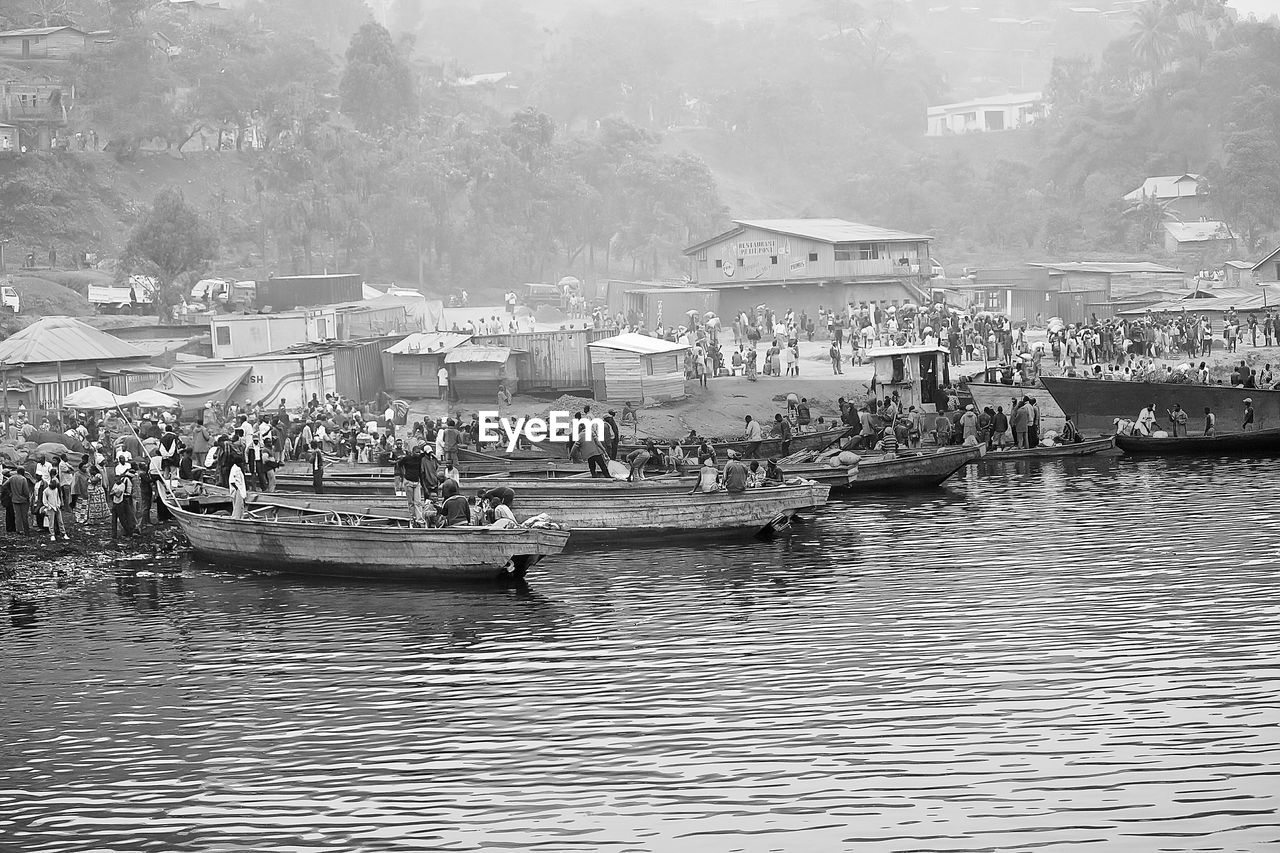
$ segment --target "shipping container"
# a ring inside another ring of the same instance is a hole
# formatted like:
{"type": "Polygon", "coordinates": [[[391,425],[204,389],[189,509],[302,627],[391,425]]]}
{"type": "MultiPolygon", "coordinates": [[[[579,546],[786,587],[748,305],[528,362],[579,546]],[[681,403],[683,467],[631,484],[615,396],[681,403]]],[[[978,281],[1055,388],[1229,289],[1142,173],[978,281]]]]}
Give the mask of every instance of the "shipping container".
{"type": "Polygon", "coordinates": [[[360,274],[336,274],[280,277],[275,277],[257,283],[255,302],[260,310],[269,307],[274,311],[283,311],[302,307],[361,301],[363,297],[363,280],[360,274]]]}

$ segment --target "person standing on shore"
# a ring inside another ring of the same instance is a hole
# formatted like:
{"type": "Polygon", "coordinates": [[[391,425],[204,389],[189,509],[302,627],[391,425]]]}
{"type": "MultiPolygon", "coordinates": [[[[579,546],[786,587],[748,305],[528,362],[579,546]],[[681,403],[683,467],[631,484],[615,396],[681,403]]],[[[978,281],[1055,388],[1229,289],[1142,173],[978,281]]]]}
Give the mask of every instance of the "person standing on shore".
{"type": "Polygon", "coordinates": [[[19,467],[14,469],[12,473],[5,483],[9,501],[9,508],[13,515],[14,527],[14,532],[22,536],[27,536],[30,532],[30,525],[32,490],[31,484],[23,470],[19,467]]]}
{"type": "Polygon", "coordinates": [[[841,365],[841,352],[839,347],[833,342],[829,349],[829,354],[833,369],[833,375],[843,373],[841,365]]]}

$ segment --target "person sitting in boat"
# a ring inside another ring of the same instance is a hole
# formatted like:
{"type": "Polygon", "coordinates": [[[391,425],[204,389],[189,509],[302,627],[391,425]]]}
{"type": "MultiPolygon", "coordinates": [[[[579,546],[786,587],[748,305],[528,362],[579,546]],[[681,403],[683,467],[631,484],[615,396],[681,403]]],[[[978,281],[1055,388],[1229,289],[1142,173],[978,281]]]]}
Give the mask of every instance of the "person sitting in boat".
{"type": "Polygon", "coordinates": [[[727,452],[728,458],[723,473],[722,480],[726,491],[732,493],[741,493],[746,491],[748,483],[748,468],[741,460],[737,451],[730,450],[727,452]]]}
{"type": "Polygon", "coordinates": [[[453,478],[446,478],[441,485],[441,494],[443,502],[440,508],[440,513],[442,520],[442,527],[470,525],[471,513],[470,502],[459,491],[458,483],[453,478]]]}
{"type": "Polygon", "coordinates": [[[714,466],[716,458],[716,451],[707,439],[703,438],[699,442],[697,456],[699,465],[703,465],[709,460],[714,466]]]}
{"type": "Polygon", "coordinates": [[[681,445],[675,440],[670,440],[661,457],[664,469],[669,473],[682,473],[686,459],[685,453],[681,445]]]}
{"type": "Polygon", "coordinates": [[[785,481],[785,476],[779,467],[777,458],[770,458],[767,462],[764,472],[764,480],[763,485],[782,485],[785,481]]]}
{"type": "Polygon", "coordinates": [[[1145,436],[1150,436],[1156,424],[1156,419],[1154,413],[1154,403],[1151,403],[1141,410],[1134,425],[1135,434],[1139,434],[1145,436]]]}
{"type": "Polygon", "coordinates": [[[1083,439],[1072,419],[1070,414],[1066,414],[1062,431],[1059,437],[1062,443],[1080,443],[1083,439]]]}
{"type": "Polygon", "coordinates": [[[748,489],[764,486],[765,478],[764,470],[762,469],[758,460],[753,460],[750,464],[748,471],[747,482],[748,489]]]}
{"type": "Polygon", "coordinates": [[[692,492],[711,493],[722,490],[719,473],[715,465],[714,455],[702,461],[698,474],[698,480],[692,492]]]}
{"type": "Polygon", "coordinates": [[[1126,418],[1116,418],[1112,420],[1115,427],[1115,435],[1134,435],[1134,422],[1126,418]]]}

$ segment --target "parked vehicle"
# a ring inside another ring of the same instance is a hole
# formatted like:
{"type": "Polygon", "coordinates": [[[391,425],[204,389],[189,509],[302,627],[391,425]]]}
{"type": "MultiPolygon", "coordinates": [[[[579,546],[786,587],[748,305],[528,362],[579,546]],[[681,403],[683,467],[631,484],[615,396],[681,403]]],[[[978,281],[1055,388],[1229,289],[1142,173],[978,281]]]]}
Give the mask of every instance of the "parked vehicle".
{"type": "Polygon", "coordinates": [[[20,309],[20,297],[16,290],[12,285],[11,281],[0,286],[0,309],[18,314],[20,309]]]}
{"type": "Polygon", "coordinates": [[[105,285],[88,285],[88,301],[95,306],[100,313],[108,314],[153,313],[156,290],[160,283],[152,277],[141,275],[132,275],[126,283],[105,285]]]}

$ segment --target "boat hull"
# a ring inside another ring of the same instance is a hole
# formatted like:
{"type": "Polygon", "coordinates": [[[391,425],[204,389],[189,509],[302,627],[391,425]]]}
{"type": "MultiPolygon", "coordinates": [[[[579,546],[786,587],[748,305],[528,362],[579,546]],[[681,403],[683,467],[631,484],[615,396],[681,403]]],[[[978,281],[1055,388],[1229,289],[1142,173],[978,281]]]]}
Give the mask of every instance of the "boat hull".
{"type": "MultiPolygon", "coordinates": [[[[573,532],[575,545],[586,539],[614,539],[638,534],[758,531],[775,519],[822,506],[829,497],[830,485],[810,482],[749,490],[744,493],[691,493],[693,479],[673,479],[670,486],[657,486],[653,479],[640,484],[600,481],[598,486],[585,485],[576,491],[543,489],[502,479],[489,485],[511,485],[516,492],[513,509],[517,517],[523,520],[545,512],[558,525],[573,532]]],[[[389,488],[387,495],[274,493],[260,498],[299,509],[348,512],[407,518],[410,511],[406,497],[395,497],[389,488]]]]}
{"type": "Polygon", "coordinates": [[[1034,398],[1040,411],[1042,428],[1060,431],[1065,420],[1065,413],[1046,387],[1009,385],[990,383],[968,382],[966,386],[978,410],[990,407],[993,411],[998,407],[1002,407],[1007,416],[1011,411],[1011,404],[1014,399],[1020,400],[1025,396],[1034,398]]]}
{"type": "Polygon", "coordinates": [[[940,485],[968,464],[982,456],[982,449],[978,447],[958,447],[958,448],[863,461],[858,465],[856,477],[844,490],[852,492],[875,491],[913,490],[934,488],[940,485]]]}
{"type": "Polygon", "coordinates": [[[1127,454],[1150,455],[1215,456],[1234,453],[1272,455],[1280,454],[1280,428],[1274,428],[1208,437],[1199,436],[1159,438],[1143,436],[1129,436],[1119,435],[1115,437],[1116,445],[1127,454]]]}
{"type": "Polygon", "coordinates": [[[1280,427],[1280,391],[1177,383],[1132,382],[1054,377],[1042,377],[1041,381],[1063,411],[1071,414],[1081,432],[1113,432],[1115,418],[1135,419],[1142,408],[1154,402],[1156,418],[1163,424],[1168,424],[1166,412],[1177,402],[1188,413],[1193,430],[1203,422],[1203,412],[1206,407],[1216,414],[1219,432],[1235,432],[1241,424],[1245,398],[1252,398],[1258,430],[1280,427]]]}
{"type": "Polygon", "coordinates": [[[1113,436],[1107,436],[1102,438],[1090,439],[1081,442],[1064,444],[1051,447],[1041,447],[1022,449],[992,450],[982,457],[982,463],[998,464],[1011,462],[1092,455],[1112,450],[1114,446],[1113,436]]]}
{"type": "Polygon", "coordinates": [[[419,580],[484,580],[505,577],[521,577],[529,567],[546,556],[562,553],[570,535],[565,530],[462,528],[427,529],[396,526],[386,520],[364,519],[362,524],[303,523],[289,520],[233,519],[224,515],[206,515],[189,512],[170,503],[171,511],[198,556],[217,565],[312,575],[374,579],[419,580]]]}

